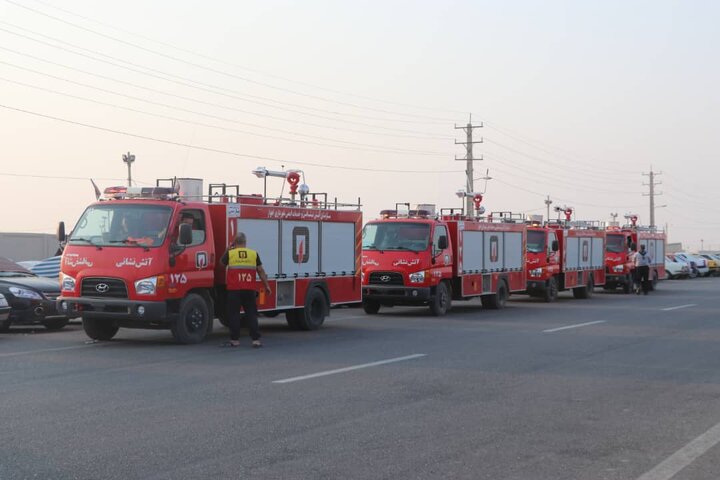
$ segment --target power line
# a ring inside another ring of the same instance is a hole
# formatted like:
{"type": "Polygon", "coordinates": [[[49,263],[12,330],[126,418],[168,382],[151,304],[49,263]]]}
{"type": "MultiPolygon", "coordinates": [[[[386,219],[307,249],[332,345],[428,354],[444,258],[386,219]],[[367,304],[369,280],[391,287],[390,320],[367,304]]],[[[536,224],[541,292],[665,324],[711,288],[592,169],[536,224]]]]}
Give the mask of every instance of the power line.
{"type": "Polygon", "coordinates": [[[55,42],[66,45],[76,49],[113,60],[106,60],[75,51],[2,28],[0,31],[37,43],[82,57],[136,73],[216,95],[256,104],[301,115],[316,116],[312,114],[267,103],[272,102],[283,105],[320,112],[383,122],[418,123],[428,123],[415,121],[382,118],[345,112],[341,112],[291,103],[260,96],[245,93],[219,86],[205,83],[128,61],[94,50],[86,48],[6,22],[0,21],[1,24],[9,25],[14,28],[28,32],[40,37],[47,38],[55,42]],[[147,71],[138,70],[125,65],[130,65],[147,71]]]}
{"type": "Polygon", "coordinates": [[[184,147],[203,151],[245,158],[250,158],[286,164],[290,163],[293,164],[352,171],[362,171],[396,173],[433,174],[458,173],[461,171],[445,170],[411,170],[383,169],[340,166],[309,162],[285,160],[271,157],[247,154],[240,153],[211,147],[201,146],[152,137],[99,126],[76,121],[1,104],[0,108],[27,114],[56,121],[97,130],[165,144],[184,147]]]}
{"type": "MultiPolygon", "coordinates": [[[[191,97],[171,93],[131,82],[121,80],[63,64],[58,62],[53,61],[5,47],[0,47],[0,49],[14,53],[14,54],[26,57],[73,71],[105,80],[122,84],[154,93],[208,106],[268,118],[289,122],[295,122],[295,120],[285,119],[271,115],[263,114],[258,113],[221,104],[206,101],[191,97]]],[[[376,125],[348,120],[344,120],[345,123],[373,128],[382,128],[386,130],[424,135],[425,132],[414,130],[386,127],[381,127],[376,125]]],[[[322,115],[296,112],[301,114],[336,122],[337,119],[322,115]]]]}
{"type": "MultiPolygon", "coordinates": [[[[429,153],[424,153],[416,151],[407,151],[399,149],[386,149],[382,147],[372,148],[369,144],[366,148],[307,141],[253,132],[204,123],[141,110],[70,94],[63,92],[0,77],[0,81],[14,84],[78,100],[150,116],[197,126],[250,135],[265,138],[327,147],[368,152],[413,155],[436,155],[429,153]]],[[[342,143],[357,144],[354,142],[348,142],[337,140],[342,143]]],[[[295,135],[303,135],[292,132],[286,132],[295,135]]],[[[199,115],[204,114],[194,112],[199,115]]],[[[231,122],[233,120],[225,120],[231,122]]]]}
{"type": "MultiPolygon", "coordinates": [[[[51,19],[84,31],[155,55],[198,68],[235,79],[262,86],[267,88],[313,99],[352,107],[361,109],[377,111],[388,114],[407,116],[423,117],[419,115],[407,114],[372,108],[346,102],[342,102],[281,87],[269,84],[228,72],[220,70],[193,62],[168,54],[151,49],[77,24],[19,3],[12,0],[5,0],[6,2],[34,13],[51,19]]],[[[424,117],[437,121],[448,122],[451,120],[434,117],[424,117]]]]}

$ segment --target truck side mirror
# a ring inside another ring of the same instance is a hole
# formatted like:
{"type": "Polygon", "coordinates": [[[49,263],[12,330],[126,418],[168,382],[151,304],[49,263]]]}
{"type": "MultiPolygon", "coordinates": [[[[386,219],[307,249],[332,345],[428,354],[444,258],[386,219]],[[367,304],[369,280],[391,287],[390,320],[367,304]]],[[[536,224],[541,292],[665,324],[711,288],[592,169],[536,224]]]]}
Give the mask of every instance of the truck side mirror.
{"type": "Polygon", "coordinates": [[[179,227],[179,238],[178,243],[181,245],[190,245],[192,242],[192,226],[185,223],[181,223],[179,227]]]}
{"type": "Polygon", "coordinates": [[[443,235],[444,236],[440,236],[438,240],[438,249],[441,250],[448,248],[448,241],[447,236],[443,235]]]}
{"type": "Polygon", "coordinates": [[[552,243],[551,247],[553,252],[557,252],[559,249],[559,244],[558,240],[553,240],[552,243]]]}
{"type": "Polygon", "coordinates": [[[59,242],[64,242],[66,239],[65,225],[63,221],[60,221],[58,225],[57,234],[57,238],[59,242]]]}

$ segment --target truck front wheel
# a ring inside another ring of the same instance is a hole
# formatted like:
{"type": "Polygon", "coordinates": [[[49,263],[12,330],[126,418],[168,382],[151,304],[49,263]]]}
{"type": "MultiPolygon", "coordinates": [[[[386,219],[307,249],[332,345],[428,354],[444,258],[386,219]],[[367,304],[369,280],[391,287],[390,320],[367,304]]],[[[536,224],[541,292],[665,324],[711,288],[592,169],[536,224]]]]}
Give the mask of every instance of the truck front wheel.
{"type": "Polygon", "coordinates": [[[178,343],[185,344],[192,344],[199,343],[203,341],[209,329],[210,323],[210,317],[208,305],[203,297],[197,294],[191,293],[183,299],[180,305],[178,317],[171,327],[172,334],[178,343]]]}
{"type": "Polygon", "coordinates": [[[365,300],[362,302],[362,306],[365,313],[371,315],[377,314],[379,311],[381,306],[379,302],[372,300],[365,300]]]}
{"type": "Polygon", "coordinates": [[[451,294],[447,285],[445,282],[441,282],[437,285],[435,294],[430,303],[430,311],[435,316],[443,316],[451,307],[451,294]]]}
{"type": "Polygon", "coordinates": [[[558,287],[556,279],[553,277],[548,280],[542,299],[546,302],[553,302],[557,300],[558,294],[558,287]]]}
{"type": "Polygon", "coordinates": [[[119,327],[115,325],[110,321],[89,317],[82,317],[82,325],[85,332],[88,337],[94,340],[103,341],[108,341],[112,339],[118,331],[119,327]]]}

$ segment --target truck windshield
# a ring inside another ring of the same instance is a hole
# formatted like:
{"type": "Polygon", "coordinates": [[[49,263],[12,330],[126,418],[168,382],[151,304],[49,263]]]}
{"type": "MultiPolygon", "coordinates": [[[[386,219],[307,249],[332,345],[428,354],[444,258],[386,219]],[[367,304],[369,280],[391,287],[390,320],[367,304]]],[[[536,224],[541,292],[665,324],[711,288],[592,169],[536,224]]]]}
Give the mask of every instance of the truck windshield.
{"type": "Polygon", "coordinates": [[[541,253],[545,251],[545,232],[536,230],[529,230],[527,236],[527,251],[531,253],[541,253]]]}
{"type": "Polygon", "coordinates": [[[607,237],[606,250],[610,253],[622,253],[626,251],[625,244],[625,240],[623,235],[617,234],[608,234],[607,237]]]}
{"type": "Polygon", "coordinates": [[[85,211],[72,232],[67,244],[76,245],[113,246],[130,246],[155,247],[161,245],[165,238],[171,214],[171,208],[153,205],[125,204],[114,202],[109,202],[104,204],[90,206],[85,211]]]}
{"type": "Polygon", "coordinates": [[[362,239],[362,248],[366,250],[403,250],[422,251],[427,249],[429,244],[430,230],[430,225],[423,223],[395,222],[383,222],[381,223],[373,223],[367,224],[363,230],[362,239]]]}

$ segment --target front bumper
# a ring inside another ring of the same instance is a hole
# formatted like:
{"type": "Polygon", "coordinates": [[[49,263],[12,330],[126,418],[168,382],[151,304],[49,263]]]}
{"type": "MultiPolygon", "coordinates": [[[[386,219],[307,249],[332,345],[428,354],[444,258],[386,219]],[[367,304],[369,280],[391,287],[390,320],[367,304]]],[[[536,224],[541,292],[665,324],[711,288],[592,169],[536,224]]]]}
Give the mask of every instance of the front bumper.
{"type": "Polygon", "coordinates": [[[10,307],[0,307],[0,323],[2,323],[9,319],[9,315],[11,310],[10,307]]]}
{"type": "Polygon", "coordinates": [[[85,315],[90,315],[94,318],[115,320],[121,323],[157,324],[171,321],[166,302],[162,301],[143,301],[124,299],[102,299],[86,297],[62,297],[57,298],[57,310],[73,318],[85,315]]]}
{"type": "Polygon", "coordinates": [[[398,285],[396,286],[366,285],[362,287],[363,299],[377,301],[384,305],[420,305],[428,303],[432,297],[433,293],[431,287],[411,287],[398,285]]]}
{"type": "Polygon", "coordinates": [[[547,285],[547,280],[528,280],[526,284],[526,289],[529,294],[538,293],[542,293],[546,291],[547,285]]]}
{"type": "Polygon", "coordinates": [[[49,299],[29,299],[13,297],[8,299],[11,308],[8,319],[12,325],[29,325],[42,323],[43,321],[56,319],[67,318],[67,316],[62,314],[57,310],[55,302],[49,299]]]}
{"type": "Polygon", "coordinates": [[[606,285],[610,284],[611,285],[624,285],[630,276],[630,273],[618,274],[611,274],[607,273],[606,276],[606,285]]]}

